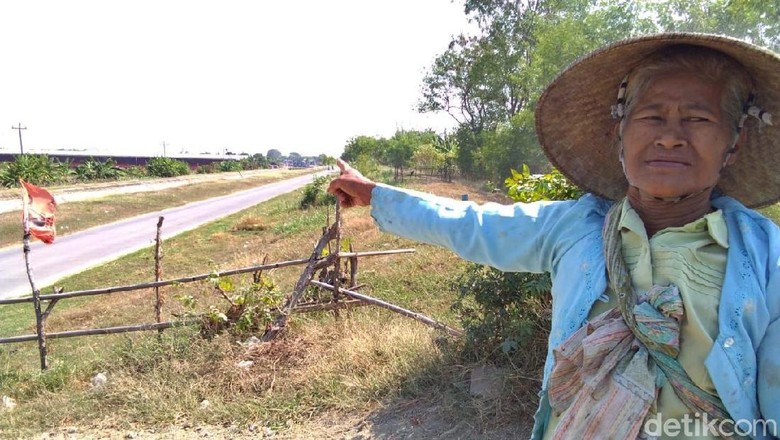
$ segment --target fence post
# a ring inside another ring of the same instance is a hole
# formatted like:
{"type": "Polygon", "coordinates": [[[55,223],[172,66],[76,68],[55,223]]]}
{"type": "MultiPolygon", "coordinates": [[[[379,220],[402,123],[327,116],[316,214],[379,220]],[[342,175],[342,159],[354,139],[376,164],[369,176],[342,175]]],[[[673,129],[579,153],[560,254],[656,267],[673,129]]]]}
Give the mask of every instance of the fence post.
{"type": "Polygon", "coordinates": [[[41,308],[40,291],[36,286],[29,260],[30,246],[30,233],[28,220],[25,215],[24,222],[23,249],[27,276],[33,292],[33,301],[36,318],[36,330],[39,349],[41,370],[46,370],[48,367],[46,342],[45,329],[45,325],[41,308]]]}
{"type": "MultiPolygon", "coordinates": [[[[162,253],[161,230],[164,218],[162,215],[158,219],[156,233],[155,260],[155,281],[161,281],[162,277],[162,270],[161,261],[163,257],[162,253]]],[[[165,301],[165,300],[160,291],[161,287],[159,286],[155,286],[156,301],[155,310],[157,322],[162,322],[162,307],[165,301]]],[[[162,334],[163,328],[158,329],[159,334],[162,334]]]]}

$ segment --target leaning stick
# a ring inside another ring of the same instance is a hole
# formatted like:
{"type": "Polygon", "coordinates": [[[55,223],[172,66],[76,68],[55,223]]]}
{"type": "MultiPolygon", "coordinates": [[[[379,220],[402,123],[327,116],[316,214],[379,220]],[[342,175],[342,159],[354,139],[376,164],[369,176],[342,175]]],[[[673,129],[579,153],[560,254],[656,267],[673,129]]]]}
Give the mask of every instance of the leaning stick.
{"type": "MultiPolygon", "coordinates": [[[[463,336],[463,331],[452,328],[443,323],[432,319],[423,315],[386,302],[369,296],[345,289],[339,289],[340,293],[345,294],[355,299],[357,299],[385,308],[411,318],[438,329],[443,330],[449,333],[453,336],[459,337],[463,336]]],[[[310,284],[333,291],[336,289],[334,286],[314,280],[311,280],[310,284]]]]}
{"type": "Polygon", "coordinates": [[[328,244],[335,234],[335,225],[333,225],[325,231],[315,246],[306,266],[295,286],[293,293],[284,305],[279,314],[272,324],[269,325],[261,339],[264,342],[270,341],[286,328],[287,320],[291,309],[294,308],[311,280],[318,265],[322,261],[318,259],[326,245],[328,244]]]}

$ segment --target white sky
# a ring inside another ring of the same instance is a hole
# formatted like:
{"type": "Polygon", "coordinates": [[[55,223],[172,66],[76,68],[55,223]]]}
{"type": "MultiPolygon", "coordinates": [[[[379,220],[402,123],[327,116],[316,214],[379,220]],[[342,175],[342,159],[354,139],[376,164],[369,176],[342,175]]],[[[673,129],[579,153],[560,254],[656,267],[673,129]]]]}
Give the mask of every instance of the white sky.
{"type": "Polygon", "coordinates": [[[397,128],[442,130],[454,126],[448,115],[420,115],[413,109],[420,95],[423,72],[447,46],[451,36],[469,29],[461,4],[445,0],[264,0],[211,0],[55,1],[17,0],[0,3],[0,153],[19,153],[18,131],[10,129],[21,121],[25,152],[40,152],[63,148],[86,148],[97,154],[162,154],[165,141],[167,154],[232,151],[264,154],[271,148],[308,155],[339,155],[349,138],[359,135],[392,136],[397,128]]]}

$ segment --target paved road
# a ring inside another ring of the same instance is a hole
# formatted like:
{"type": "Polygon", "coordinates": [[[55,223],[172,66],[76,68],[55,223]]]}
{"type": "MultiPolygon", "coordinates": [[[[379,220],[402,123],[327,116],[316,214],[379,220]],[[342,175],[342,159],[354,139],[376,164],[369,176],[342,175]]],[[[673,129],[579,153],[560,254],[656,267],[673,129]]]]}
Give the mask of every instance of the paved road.
{"type": "MultiPolygon", "coordinates": [[[[31,245],[30,259],[36,284],[40,288],[54,284],[57,280],[154,244],[157,220],[160,215],[165,216],[162,238],[167,238],[250,207],[279,195],[295,190],[311,182],[313,175],[305,175],[287,180],[158,212],[151,213],[59,237],[54,244],[47,246],[37,241],[31,245]]],[[[0,249],[0,299],[29,294],[31,290],[27,278],[22,250],[21,245],[0,249]]]]}

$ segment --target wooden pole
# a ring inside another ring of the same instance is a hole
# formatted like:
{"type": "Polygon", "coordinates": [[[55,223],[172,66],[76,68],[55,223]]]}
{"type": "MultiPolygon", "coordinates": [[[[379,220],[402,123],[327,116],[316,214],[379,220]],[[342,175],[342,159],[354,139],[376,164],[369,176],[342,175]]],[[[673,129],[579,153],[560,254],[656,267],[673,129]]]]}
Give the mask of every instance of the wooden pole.
{"type": "MultiPolygon", "coordinates": [[[[349,288],[352,289],[357,285],[357,280],[358,260],[357,256],[349,256],[350,276],[350,281],[349,288]]],[[[350,248],[350,253],[354,253],[352,243],[350,243],[349,250],[350,248]]]]}
{"type": "Polygon", "coordinates": [[[12,129],[17,130],[19,135],[20,153],[22,155],[24,155],[24,152],[22,140],[22,130],[26,130],[28,128],[26,127],[22,127],[20,122],[17,127],[12,126],[12,129]]]}
{"type": "Polygon", "coordinates": [[[40,290],[36,286],[33,275],[33,273],[29,258],[30,248],[30,240],[29,219],[26,207],[23,214],[23,250],[26,269],[28,280],[32,289],[32,296],[36,320],[36,335],[38,342],[41,370],[45,370],[48,368],[45,326],[43,315],[41,308],[40,290]]]}
{"type": "MultiPolygon", "coordinates": [[[[335,213],[334,217],[336,256],[334,260],[334,268],[332,274],[331,284],[335,287],[333,290],[333,303],[339,303],[341,297],[339,290],[340,286],[341,268],[341,261],[338,255],[342,252],[341,245],[341,219],[340,202],[337,201],[335,205],[335,213]]],[[[339,308],[335,308],[333,312],[336,319],[340,318],[339,308]]]]}
{"type": "MultiPolygon", "coordinates": [[[[361,300],[387,309],[411,318],[440,330],[443,330],[454,336],[459,337],[463,336],[463,331],[452,328],[443,323],[434,320],[421,314],[411,311],[381,300],[346,289],[340,289],[340,292],[353,298],[361,300]]],[[[310,284],[330,290],[335,290],[334,286],[314,280],[311,280],[310,284]]]]}
{"type": "MultiPolygon", "coordinates": [[[[168,322],[142,324],[136,325],[105,328],[76,330],[66,331],[46,334],[45,336],[52,339],[94,335],[102,335],[131,332],[164,329],[178,326],[182,326],[196,324],[201,321],[197,319],[168,322]]],[[[39,335],[24,335],[19,336],[0,338],[0,344],[24,342],[31,341],[37,339],[39,335]]]]}
{"type": "MultiPolygon", "coordinates": [[[[161,261],[163,257],[162,252],[161,230],[164,219],[164,217],[160,216],[157,223],[156,230],[155,259],[155,281],[158,282],[162,280],[162,270],[161,261]]],[[[162,307],[165,301],[160,290],[161,286],[157,286],[154,288],[156,297],[155,310],[156,320],[158,323],[162,322],[162,307]]],[[[161,327],[158,331],[161,335],[163,331],[161,327]]]]}

